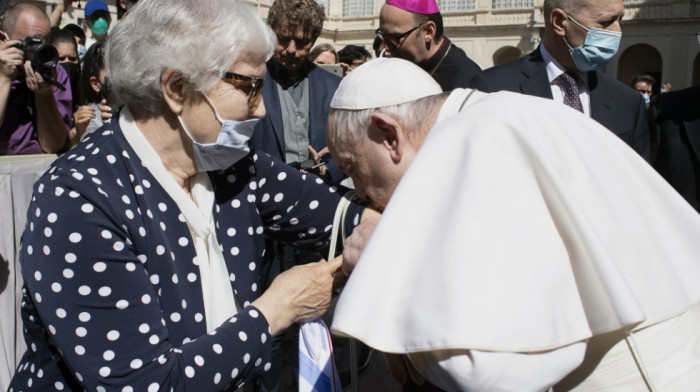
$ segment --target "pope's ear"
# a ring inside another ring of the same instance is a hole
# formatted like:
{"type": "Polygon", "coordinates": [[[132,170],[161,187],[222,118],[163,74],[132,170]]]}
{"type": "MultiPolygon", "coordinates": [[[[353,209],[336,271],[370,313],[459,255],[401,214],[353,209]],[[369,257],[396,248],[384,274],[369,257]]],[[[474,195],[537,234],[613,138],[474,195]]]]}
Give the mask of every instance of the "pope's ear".
{"type": "Polygon", "coordinates": [[[372,141],[382,144],[390,154],[393,161],[397,163],[400,161],[406,147],[406,139],[405,130],[401,123],[397,121],[392,117],[384,113],[376,112],[372,114],[370,121],[372,125],[369,136],[372,141]]]}
{"type": "Polygon", "coordinates": [[[179,115],[181,113],[184,106],[186,91],[186,82],[181,73],[173,69],[168,68],[161,74],[161,91],[165,102],[172,112],[179,115]]]}

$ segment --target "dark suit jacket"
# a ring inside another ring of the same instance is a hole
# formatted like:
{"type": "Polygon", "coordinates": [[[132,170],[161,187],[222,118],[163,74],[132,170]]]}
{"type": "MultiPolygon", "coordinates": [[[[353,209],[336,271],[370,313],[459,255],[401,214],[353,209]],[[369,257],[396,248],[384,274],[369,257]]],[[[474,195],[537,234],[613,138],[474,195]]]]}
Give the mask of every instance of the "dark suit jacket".
{"type": "MultiPolygon", "coordinates": [[[[650,161],[650,138],[646,108],[641,94],[620,82],[598,71],[588,72],[588,85],[590,93],[591,117],[617,135],[645,159],[650,161]]],[[[471,80],[470,87],[486,92],[492,92],[506,90],[551,99],[553,98],[545,64],[539,48],[529,55],[505,64],[496,66],[483,71],[471,80]]]]}
{"type": "Polygon", "coordinates": [[[682,90],[665,93],[653,98],[650,108],[650,128],[652,136],[652,163],[654,167],[696,210],[700,213],[700,85],[682,90]]]}
{"type": "MultiPolygon", "coordinates": [[[[280,160],[285,161],[285,142],[281,107],[276,82],[280,65],[273,58],[267,62],[267,69],[262,93],[267,115],[259,122],[249,144],[256,150],[265,152],[280,160]]],[[[342,79],[308,62],[307,66],[309,70],[308,76],[309,100],[309,143],[317,152],[326,147],[326,123],[330,107],[330,102],[336,89],[342,79]]],[[[327,162],[331,182],[336,184],[344,178],[343,174],[331,160],[329,154],[322,160],[327,162]]]]}

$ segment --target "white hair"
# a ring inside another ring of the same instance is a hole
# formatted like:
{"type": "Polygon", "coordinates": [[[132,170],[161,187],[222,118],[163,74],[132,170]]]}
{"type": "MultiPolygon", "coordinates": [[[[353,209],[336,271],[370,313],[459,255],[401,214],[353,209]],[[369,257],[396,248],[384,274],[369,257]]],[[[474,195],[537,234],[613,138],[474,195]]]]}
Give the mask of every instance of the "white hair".
{"type": "Polygon", "coordinates": [[[368,131],[372,114],[379,112],[390,116],[395,119],[410,131],[409,136],[414,137],[424,135],[432,125],[430,120],[450,93],[442,93],[401,104],[382,107],[358,110],[338,109],[330,109],[327,125],[327,139],[337,144],[362,145],[368,138],[368,131]]]}
{"type": "Polygon", "coordinates": [[[270,27],[264,22],[255,9],[243,0],[149,0],[138,2],[121,21],[116,24],[107,41],[106,52],[107,74],[110,85],[118,97],[129,106],[153,114],[157,113],[164,102],[161,91],[161,75],[166,68],[177,69],[196,91],[204,92],[213,87],[221,77],[221,72],[227,71],[243,53],[267,59],[272,56],[276,43],[276,38],[270,27]]]}

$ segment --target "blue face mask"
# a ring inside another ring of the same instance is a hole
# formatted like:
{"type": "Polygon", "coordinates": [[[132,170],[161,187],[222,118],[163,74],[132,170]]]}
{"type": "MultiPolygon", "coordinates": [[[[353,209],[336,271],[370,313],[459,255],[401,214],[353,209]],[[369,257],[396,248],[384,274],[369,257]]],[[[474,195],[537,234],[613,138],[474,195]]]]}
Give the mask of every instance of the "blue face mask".
{"type": "Polygon", "coordinates": [[[642,94],[645,104],[645,105],[649,106],[650,102],[650,95],[646,93],[642,94]]]}
{"type": "Polygon", "coordinates": [[[218,121],[222,124],[220,133],[215,143],[200,143],[195,140],[187,129],[179,115],[178,118],[181,125],[192,141],[195,159],[199,172],[227,169],[245,156],[249,154],[250,150],[248,142],[252,135],[255,127],[259,120],[256,118],[243,121],[227,120],[222,119],[214,106],[206,95],[203,95],[211,107],[218,121]]]}
{"type": "Polygon", "coordinates": [[[78,48],[78,55],[80,60],[82,60],[84,57],[86,53],[87,49],[83,45],[79,45],[78,48]]]}
{"type": "Polygon", "coordinates": [[[582,72],[595,71],[604,67],[615,55],[618,51],[621,39],[621,33],[597,28],[586,28],[567,14],[568,19],[586,31],[586,37],[583,44],[576,48],[572,48],[564,37],[564,40],[569,49],[573,61],[577,68],[582,72]]]}

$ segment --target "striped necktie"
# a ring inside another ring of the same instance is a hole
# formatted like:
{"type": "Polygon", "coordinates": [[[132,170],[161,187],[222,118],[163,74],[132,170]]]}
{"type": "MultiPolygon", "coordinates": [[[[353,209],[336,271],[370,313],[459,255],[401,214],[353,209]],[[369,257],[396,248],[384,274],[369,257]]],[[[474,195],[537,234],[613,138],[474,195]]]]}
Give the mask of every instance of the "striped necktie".
{"type": "Polygon", "coordinates": [[[576,81],[576,74],[564,73],[557,78],[562,81],[561,85],[562,85],[564,94],[564,98],[563,103],[583,113],[583,109],[579,94],[579,90],[576,81]]]}

